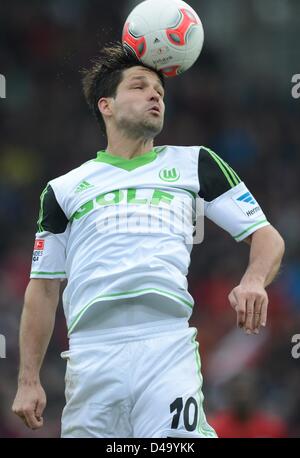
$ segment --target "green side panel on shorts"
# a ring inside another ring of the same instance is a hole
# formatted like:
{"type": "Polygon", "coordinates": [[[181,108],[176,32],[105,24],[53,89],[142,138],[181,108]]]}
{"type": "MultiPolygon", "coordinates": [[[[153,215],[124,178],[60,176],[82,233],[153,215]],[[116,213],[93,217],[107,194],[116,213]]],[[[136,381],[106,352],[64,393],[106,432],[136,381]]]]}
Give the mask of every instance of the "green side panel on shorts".
{"type": "Polygon", "coordinates": [[[196,330],[192,339],[192,343],[194,344],[195,348],[195,357],[197,369],[197,373],[199,377],[200,385],[198,412],[199,415],[197,427],[197,432],[202,435],[208,438],[215,438],[218,436],[214,430],[207,422],[203,408],[203,404],[204,398],[202,391],[202,387],[203,379],[201,372],[201,361],[199,351],[199,344],[196,340],[197,330],[196,330]]]}

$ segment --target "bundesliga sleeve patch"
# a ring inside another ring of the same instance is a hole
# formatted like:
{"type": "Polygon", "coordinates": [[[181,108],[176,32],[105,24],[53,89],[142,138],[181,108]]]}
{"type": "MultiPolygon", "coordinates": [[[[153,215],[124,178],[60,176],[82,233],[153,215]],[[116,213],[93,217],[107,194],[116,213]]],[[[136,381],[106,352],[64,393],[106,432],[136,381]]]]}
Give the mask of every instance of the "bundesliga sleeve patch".
{"type": "Polygon", "coordinates": [[[34,250],[44,250],[45,240],[40,239],[36,239],[35,242],[34,246],[34,250]]]}
{"type": "Polygon", "coordinates": [[[258,215],[263,213],[261,208],[253,196],[249,191],[245,192],[246,191],[239,191],[239,192],[235,194],[231,197],[232,199],[235,203],[243,212],[246,216],[250,218],[258,215]]]}
{"type": "Polygon", "coordinates": [[[36,239],[34,244],[33,257],[33,262],[37,262],[39,259],[43,254],[45,244],[45,240],[40,239],[36,239]]]}

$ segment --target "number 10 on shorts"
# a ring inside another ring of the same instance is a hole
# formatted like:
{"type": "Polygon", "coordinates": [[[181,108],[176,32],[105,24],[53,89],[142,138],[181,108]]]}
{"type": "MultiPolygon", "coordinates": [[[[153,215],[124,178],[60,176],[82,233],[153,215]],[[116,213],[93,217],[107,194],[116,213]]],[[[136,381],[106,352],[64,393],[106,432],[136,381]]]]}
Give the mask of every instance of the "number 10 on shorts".
{"type": "Polygon", "coordinates": [[[170,413],[175,412],[172,422],[171,429],[177,429],[180,421],[180,416],[183,415],[183,422],[186,430],[190,432],[195,430],[197,425],[198,419],[198,406],[196,401],[193,397],[189,397],[184,404],[182,397],[178,397],[170,406],[170,413]]]}

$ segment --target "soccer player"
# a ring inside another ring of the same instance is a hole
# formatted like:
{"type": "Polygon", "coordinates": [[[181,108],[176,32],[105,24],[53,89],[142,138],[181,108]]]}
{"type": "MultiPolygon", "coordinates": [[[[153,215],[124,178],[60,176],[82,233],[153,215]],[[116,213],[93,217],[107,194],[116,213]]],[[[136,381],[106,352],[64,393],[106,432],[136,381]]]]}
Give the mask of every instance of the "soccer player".
{"type": "Polygon", "coordinates": [[[62,437],[166,437],[195,438],[216,437],[216,432],[208,425],[203,409],[202,379],[196,332],[188,323],[193,307],[193,300],[187,289],[187,275],[194,228],[197,196],[202,199],[206,216],[232,235],[236,241],[246,241],[250,246],[249,264],[239,284],[229,293],[229,301],[237,315],[237,325],[247,333],[257,334],[262,326],[266,326],[268,298],[265,288],[274,278],[279,268],[284,250],[284,243],[280,235],[269,223],[259,205],[232,168],[210,149],[200,146],[187,147],[175,146],[154,147],[154,138],[162,131],[164,119],[164,81],[161,74],[145,66],[124,52],[122,46],[117,43],[103,48],[91,69],[86,71],[83,81],[85,96],[107,138],[107,148],[79,167],[49,182],[41,195],[41,203],[29,285],[26,291],[20,331],[20,367],[18,389],[12,409],[31,429],[42,427],[46,396],[39,379],[40,368],[53,330],[61,280],[68,279],[63,295],[63,304],[68,328],[69,350],[61,354],[67,360],[66,381],[66,404],[62,417],[62,437]],[[180,231],[180,225],[185,214],[184,229],[180,231]]]}

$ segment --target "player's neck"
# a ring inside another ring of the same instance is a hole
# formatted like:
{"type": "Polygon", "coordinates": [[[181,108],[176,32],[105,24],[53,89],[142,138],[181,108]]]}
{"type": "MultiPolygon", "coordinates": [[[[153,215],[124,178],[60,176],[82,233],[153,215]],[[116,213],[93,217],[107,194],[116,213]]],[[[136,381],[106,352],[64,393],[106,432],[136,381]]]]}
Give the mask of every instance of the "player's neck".
{"type": "Polygon", "coordinates": [[[109,154],[122,157],[126,159],[131,159],[138,156],[145,154],[153,149],[153,139],[134,139],[122,137],[118,139],[114,138],[113,140],[109,139],[108,144],[106,150],[109,154]]]}

